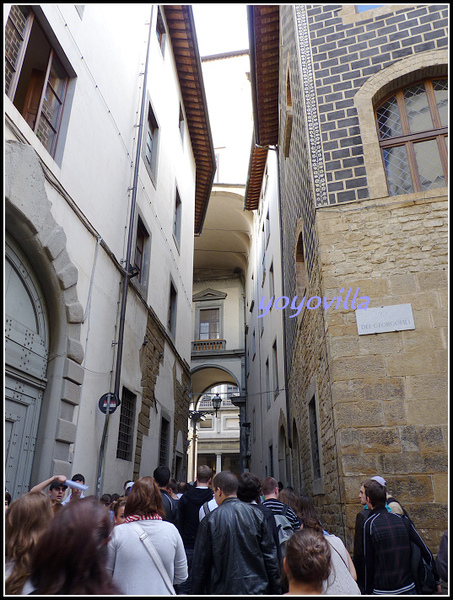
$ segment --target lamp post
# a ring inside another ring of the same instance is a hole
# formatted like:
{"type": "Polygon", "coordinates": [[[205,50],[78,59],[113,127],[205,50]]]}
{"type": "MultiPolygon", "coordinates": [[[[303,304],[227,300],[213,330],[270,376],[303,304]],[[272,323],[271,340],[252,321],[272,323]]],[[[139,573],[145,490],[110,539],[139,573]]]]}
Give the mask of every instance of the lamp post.
{"type": "Polygon", "coordinates": [[[196,480],[197,464],[197,422],[204,421],[207,415],[211,415],[215,413],[216,419],[218,416],[218,411],[221,407],[222,399],[217,392],[212,399],[213,411],[189,410],[189,419],[191,420],[193,427],[193,434],[192,438],[193,442],[192,454],[193,476],[193,480],[196,480]]]}

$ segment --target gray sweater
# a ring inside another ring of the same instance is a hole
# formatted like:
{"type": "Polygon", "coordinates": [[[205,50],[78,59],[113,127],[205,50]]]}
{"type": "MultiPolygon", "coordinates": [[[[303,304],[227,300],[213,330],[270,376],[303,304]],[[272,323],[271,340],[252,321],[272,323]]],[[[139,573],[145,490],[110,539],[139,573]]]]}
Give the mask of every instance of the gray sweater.
{"type": "Polygon", "coordinates": [[[182,583],[188,576],[186,555],[180,534],[175,526],[169,522],[158,520],[141,520],[135,523],[125,523],[115,526],[108,547],[107,569],[113,573],[113,580],[124,595],[169,595],[169,592],[157,568],[133,526],[138,523],[148,534],[162,561],[171,581],[175,584],[182,583]]]}

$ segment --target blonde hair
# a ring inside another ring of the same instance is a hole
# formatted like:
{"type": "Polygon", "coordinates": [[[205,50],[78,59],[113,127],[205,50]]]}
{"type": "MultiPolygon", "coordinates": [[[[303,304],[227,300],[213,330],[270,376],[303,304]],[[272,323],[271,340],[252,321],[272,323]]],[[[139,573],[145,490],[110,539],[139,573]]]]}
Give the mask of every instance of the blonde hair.
{"type": "Polygon", "coordinates": [[[16,499],[10,506],[5,521],[5,563],[11,562],[13,566],[12,572],[5,583],[5,591],[6,595],[15,594],[21,594],[23,586],[29,577],[31,570],[30,566],[33,550],[53,517],[52,507],[49,496],[41,491],[36,492],[29,492],[16,499]]]}

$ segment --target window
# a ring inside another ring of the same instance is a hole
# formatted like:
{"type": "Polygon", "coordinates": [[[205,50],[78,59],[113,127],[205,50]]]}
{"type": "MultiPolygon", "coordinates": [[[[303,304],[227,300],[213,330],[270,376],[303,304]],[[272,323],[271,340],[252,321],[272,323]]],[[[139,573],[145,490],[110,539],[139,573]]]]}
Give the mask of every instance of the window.
{"type": "Polygon", "coordinates": [[[264,228],[265,246],[267,250],[267,248],[269,243],[270,233],[270,226],[269,213],[269,209],[267,212],[266,218],[264,222],[264,228]]]}
{"type": "Polygon", "coordinates": [[[272,477],[274,476],[274,472],[273,455],[273,447],[272,443],[269,447],[269,476],[272,477]]]}
{"type": "Polygon", "coordinates": [[[158,8],[156,28],[156,34],[159,46],[163,55],[164,55],[166,35],[166,31],[164,22],[160,8],[158,8]]]}
{"type": "Polygon", "coordinates": [[[161,425],[161,429],[159,451],[159,466],[167,466],[168,462],[169,448],[169,442],[170,422],[162,416],[161,425]]]}
{"type": "Polygon", "coordinates": [[[273,356],[273,375],[274,393],[274,397],[275,397],[279,394],[279,390],[278,367],[278,362],[277,345],[277,341],[275,341],[272,348],[273,356]]]}
{"type": "Polygon", "coordinates": [[[49,153],[54,158],[55,154],[69,80],[69,76],[48,40],[33,11],[24,5],[12,5],[5,29],[5,92],[49,153]]]}
{"type": "Polygon", "coordinates": [[[215,308],[213,309],[204,309],[200,310],[200,317],[199,340],[207,340],[220,339],[220,309],[215,308]]]}
{"type": "Polygon", "coordinates": [[[265,391],[266,397],[266,406],[267,410],[269,410],[271,406],[271,400],[270,379],[269,358],[266,360],[265,369],[265,379],[266,393],[265,391]]]}
{"type": "Polygon", "coordinates": [[[296,247],[295,259],[296,279],[296,286],[297,296],[302,298],[307,288],[307,273],[305,261],[303,240],[302,233],[300,233],[298,239],[296,247]]]}
{"type": "Polygon", "coordinates": [[[448,128],[448,79],[427,79],[398,91],[385,99],[376,109],[376,120],[382,157],[386,174],[389,196],[419,192],[447,186],[448,160],[447,144],[448,128]]]}
{"type": "Polygon", "coordinates": [[[141,219],[138,217],[137,226],[136,240],[135,247],[134,262],[134,266],[138,269],[139,273],[137,279],[140,284],[146,284],[146,272],[145,265],[146,267],[145,255],[146,255],[148,239],[149,239],[148,233],[141,219]]]}
{"type": "Polygon", "coordinates": [[[173,235],[178,248],[178,250],[180,246],[181,230],[181,220],[182,206],[180,196],[178,190],[176,190],[175,209],[174,213],[173,228],[173,235]]]}
{"type": "Polygon", "coordinates": [[[274,268],[273,263],[272,261],[269,271],[269,296],[272,297],[275,295],[275,291],[274,272],[274,268]]]}
{"type": "Polygon", "coordinates": [[[290,146],[291,134],[292,130],[293,112],[292,100],[290,68],[289,63],[289,53],[287,57],[286,76],[286,105],[284,111],[284,118],[283,149],[283,154],[285,158],[289,158],[290,146]]]}
{"type": "Polygon", "coordinates": [[[183,139],[184,141],[184,133],[185,129],[184,124],[185,122],[183,109],[181,104],[180,103],[179,112],[179,129],[182,141],[183,139]]]}
{"type": "Polygon", "coordinates": [[[175,287],[171,281],[170,286],[169,311],[168,314],[168,329],[171,334],[175,337],[176,325],[177,300],[177,292],[175,287]]]}
{"type": "Polygon", "coordinates": [[[316,411],[316,398],[314,395],[309,402],[309,420],[310,440],[312,461],[313,475],[313,479],[321,479],[321,468],[319,448],[318,427],[316,411]]]}
{"type": "Polygon", "coordinates": [[[148,114],[145,154],[145,163],[148,171],[153,181],[156,179],[158,146],[159,136],[159,128],[153,111],[151,105],[149,105],[148,114]]]}
{"type": "Polygon", "coordinates": [[[119,431],[116,456],[120,459],[130,461],[132,460],[133,438],[135,414],[136,396],[123,387],[120,415],[119,431]]]}

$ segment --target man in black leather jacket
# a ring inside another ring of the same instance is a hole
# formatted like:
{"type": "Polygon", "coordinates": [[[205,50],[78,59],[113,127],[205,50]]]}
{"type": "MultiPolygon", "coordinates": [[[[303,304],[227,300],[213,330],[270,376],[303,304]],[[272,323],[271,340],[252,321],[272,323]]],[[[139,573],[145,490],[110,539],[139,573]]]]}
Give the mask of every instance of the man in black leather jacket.
{"type": "Polygon", "coordinates": [[[264,515],[249,504],[237,498],[238,481],[236,476],[228,471],[222,471],[215,476],[213,483],[214,494],[219,508],[208,515],[200,523],[196,539],[192,569],[192,585],[191,594],[196,595],[206,594],[215,595],[252,595],[281,594],[281,589],[276,546],[268,529],[264,515]]]}

